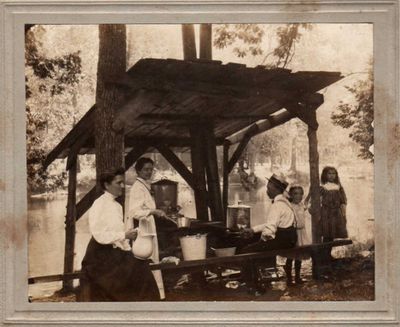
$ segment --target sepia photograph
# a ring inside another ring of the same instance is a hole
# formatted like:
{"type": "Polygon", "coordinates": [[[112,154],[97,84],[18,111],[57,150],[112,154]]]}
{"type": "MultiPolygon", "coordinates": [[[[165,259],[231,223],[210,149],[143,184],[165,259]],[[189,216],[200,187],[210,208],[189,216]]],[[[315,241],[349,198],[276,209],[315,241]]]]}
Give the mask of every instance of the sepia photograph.
{"type": "Polygon", "coordinates": [[[374,208],[374,25],[370,23],[214,23],[193,24],[24,24],[27,201],[28,303],[57,302],[230,302],[241,301],[292,302],[375,301],[375,250],[376,232],[374,208]]]}

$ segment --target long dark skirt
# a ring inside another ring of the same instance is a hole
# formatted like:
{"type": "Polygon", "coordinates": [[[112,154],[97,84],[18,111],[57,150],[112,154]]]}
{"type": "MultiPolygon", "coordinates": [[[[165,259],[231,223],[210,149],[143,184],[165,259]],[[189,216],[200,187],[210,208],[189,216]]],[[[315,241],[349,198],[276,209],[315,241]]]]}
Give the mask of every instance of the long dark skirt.
{"type": "Polygon", "coordinates": [[[88,245],[85,256],[82,262],[82,268],[83,276],[80,281],[81,288],[89,291],[84,301],[154,301],[159,300],[159,293],[157,285],[149,266],[149,260],[139,260],[129,251],[124,251],[111,245],[104,245],[99,243],[92,238],[88,245]]]}
{"type": "Polygon", "coordinates": [[[322,236],[327,239],[331,240],[335,238],[347,238],[348,236],[346,225],[346,217],[342,213],[340,207],[333,207],[321,206],[321,224],[322,236]]]}

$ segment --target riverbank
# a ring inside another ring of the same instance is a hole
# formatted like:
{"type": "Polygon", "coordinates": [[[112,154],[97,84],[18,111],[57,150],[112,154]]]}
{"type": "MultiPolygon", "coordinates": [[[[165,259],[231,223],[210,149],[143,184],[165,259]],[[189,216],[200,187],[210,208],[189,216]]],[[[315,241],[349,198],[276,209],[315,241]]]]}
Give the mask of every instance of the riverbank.
{"type": "MultiPolygon", "coordinates": [[[[256,297],[248,294],[245,285],[233,277],[226,279],[221,283],[217,278],[210,278],[205,286],[199,287],[194,283],[189,282],[190,279],[178,274],[165,274],[166,301],[241,301],[374,301],[374,259],[373,252],[365,251],[350,258],[334,259],[332,272],[327,280],[319,281],[311,280],[311,261],[304,261],[301,277],[307,281],[302,285],[287,287],[282,267],[279,267],[278,272],[281,277],[278,281],[272,283],[271,287],[261,296],[256,297]]],[[[76,302],[76,293],[62,294],[57,292],[51,296],[32,299],[32,302],[76,302]]]]}

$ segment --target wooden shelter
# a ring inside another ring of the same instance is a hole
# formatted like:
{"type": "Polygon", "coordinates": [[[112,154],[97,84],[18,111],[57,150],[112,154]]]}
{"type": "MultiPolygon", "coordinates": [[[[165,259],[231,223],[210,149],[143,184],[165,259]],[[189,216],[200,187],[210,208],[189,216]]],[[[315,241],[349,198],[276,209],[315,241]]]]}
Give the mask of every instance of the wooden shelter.
{"type": "MultiPolygon", "coordinates": [[[[125,90],[126,100],[115,118],[113,128],[125,134],[125,169],[131,167],[136,160],[147,151],[158,150],[194,190],[197,219],[208,221],[208,207],[213,221],[224,220],[228,195],[228,177],[246,146],[253,136],[298,117],[309,126],[311,190],[315,192],[312,198],[314,228],[319,214],[319,196],[315,196],[319,185],[318,155],[316,133],[318,126],[315,110],[323,103],[323,96],[317,92],[343,78],[339,72],[292,72],[286,69],[267,69],[263,66],[248,68],[244,65],[230,63],[225,65],[218,61],[200,60],[142,59],[118,79],[108,80],[125,90]],[[224,155],[223,170],[223,189],[221,193],[216,150],[218,146],[222,146],[224,155]],[[190,151],[192,163],[191,170],[177,157],[176,151],[190,151]],[[237,145],[233,153],[229,158],[229,147],[237,145]]],[[[75,199],[76,185],[76,159],[78,155],[94,153],[94,126],[96,106],[93,106],[59,144],[49,153],[45,162],[46,167],[57,158],[68,158],[69,181],[66,229],[65,272],[72,272],[75,223],[88,209],[96,197],[95,187],[77,204],[75,199]]]]}

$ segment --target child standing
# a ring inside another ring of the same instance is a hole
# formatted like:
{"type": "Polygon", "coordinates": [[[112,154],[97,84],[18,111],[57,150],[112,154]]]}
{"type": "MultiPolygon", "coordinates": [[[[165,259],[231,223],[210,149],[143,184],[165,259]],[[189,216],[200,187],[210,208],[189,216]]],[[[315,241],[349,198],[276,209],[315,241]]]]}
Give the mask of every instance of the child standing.
{"type": "Polygon", "coordinates": [[[328,166],[323,169],[321,176],[321,185],[320,189],[321,199],[321,227],[323,242],[327,242],[331,241],[335,238],[347,238],[348,236],[346,225],[346,207],[347,201],[345,192],[340,182],[337,170],[334,167],[328,166]]]}
{"type": "MultiPolygon", "coordinates": [[[[297,242],[296,246],[302,246],[306,245],[311,244],[311,239],[309,231],[305,228],[310,218],[307,207],[305,205],[302,201],[304,195],[304,191],[302,187],[298,185],[296,185],[289,188],[289,194],[291,205],[295,214],[296,220],[297,242]]],[[[292,264],[294,258],[295,264],[295,284],[301,284],[304,282],[300,276],[302,260],[308,259],[310,255],[304,254],[299,254],[291,258],[287,258],[285,266],[285,271],[287,279],[287,286],[293,285],[292,274],[292,264]]]]}

